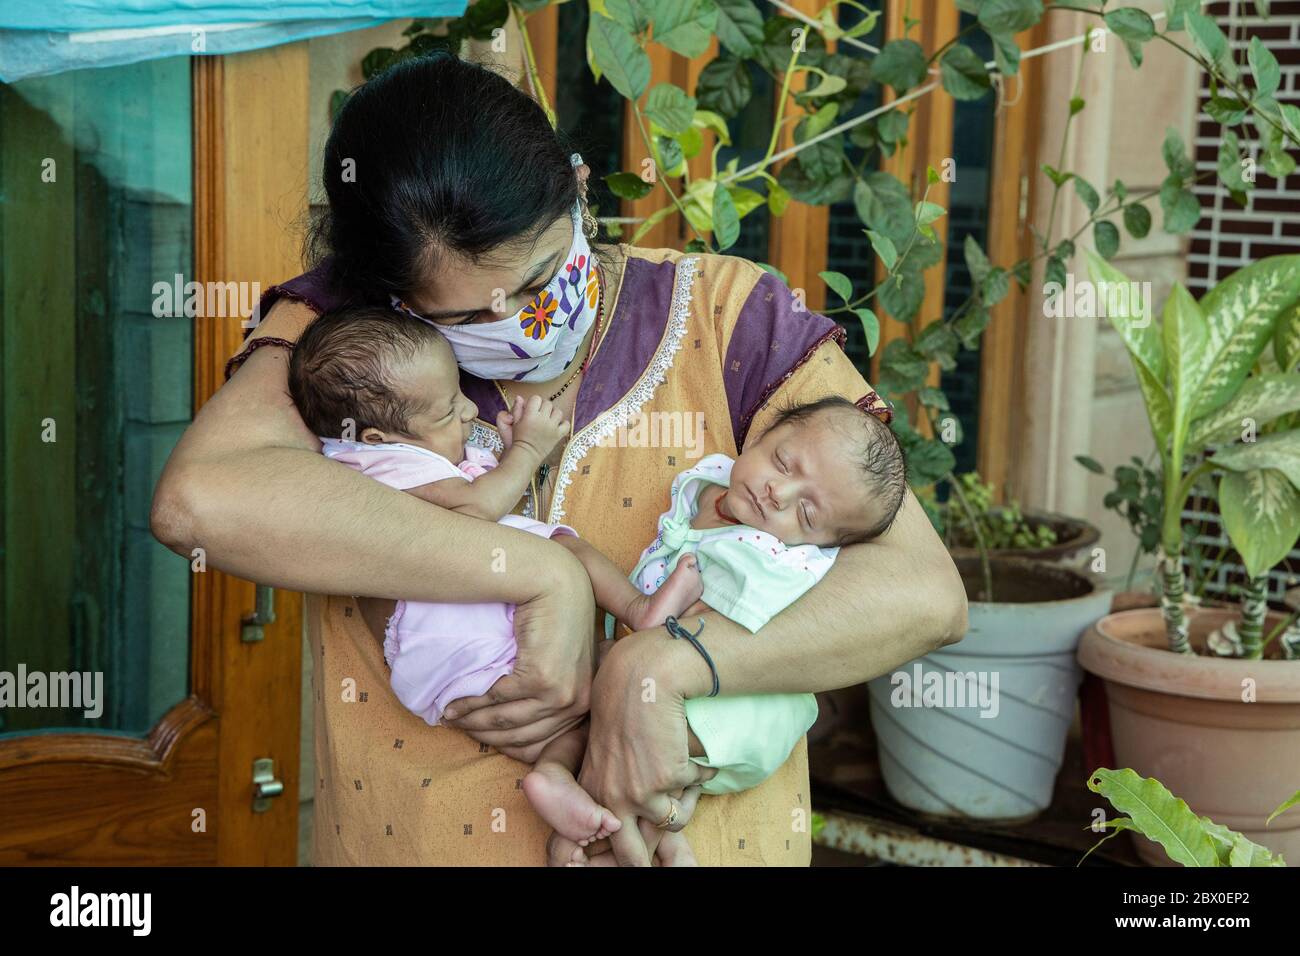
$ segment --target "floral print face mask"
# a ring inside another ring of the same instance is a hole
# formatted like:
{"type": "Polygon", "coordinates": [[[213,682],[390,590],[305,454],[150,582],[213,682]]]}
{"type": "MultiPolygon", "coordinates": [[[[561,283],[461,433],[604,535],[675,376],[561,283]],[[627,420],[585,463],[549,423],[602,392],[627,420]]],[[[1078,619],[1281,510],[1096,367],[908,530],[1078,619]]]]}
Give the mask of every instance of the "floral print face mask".
{"type": "MultiPolygon", "coordinates": [[[[596,316],[599,299],[599,275],[582,228],[580,203],[575,202],[572,212],[574,238],[570,251],[555,278],[514,316],[495,321],[451,326],[435,324],[450,344],[459,367],[478,378],[541,382],[558,378],[571,363],[596,316]]],[[[421,318],[395,299],[393,305],[416,317],[421,318]]],[[[574,153],[573,164],[578,166],[582,159],[574,153]]]]}

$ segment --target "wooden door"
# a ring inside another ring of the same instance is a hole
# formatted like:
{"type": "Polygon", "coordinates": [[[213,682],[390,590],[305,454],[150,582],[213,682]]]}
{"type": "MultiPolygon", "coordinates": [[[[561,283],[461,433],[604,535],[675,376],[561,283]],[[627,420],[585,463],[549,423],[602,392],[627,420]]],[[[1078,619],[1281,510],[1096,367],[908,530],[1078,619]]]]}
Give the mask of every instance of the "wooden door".
{"type": "Polygon", "coordinates": [[[220,367],[243,338],[248,301],[261,288],[299,272],[298,240],[292,229],[306,202],[307,58],[302,44],[236,56],[163,60],[24,81],[0,89],[0,583],[0,864],[294,864],[296,856],[302,603],[297,595],[275,594],[274,622],[258,630],[244,625],[255,609],[254,586],[207,568],[201,552],[188,559],[167,552],[148,532],[150,498],[162,464],[197,407],[221,384],[220,367]],[[254,777],[257,760],[267,761],[262,800],[256,801],[254,777]]]}

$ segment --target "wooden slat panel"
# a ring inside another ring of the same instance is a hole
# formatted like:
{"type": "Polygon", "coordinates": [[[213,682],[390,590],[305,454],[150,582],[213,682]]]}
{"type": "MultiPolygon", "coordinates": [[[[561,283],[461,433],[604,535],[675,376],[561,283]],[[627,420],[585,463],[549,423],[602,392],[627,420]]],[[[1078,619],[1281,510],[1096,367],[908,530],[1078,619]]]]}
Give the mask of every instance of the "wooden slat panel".
{"type": "Polygon", "coordinates": [[[555,108],[557,93],[557,75],[559,28],[559,7],[554,4],[528,15],[524,25],[528,33],[542,87],[549,103],[555,108]]]}
{"type": "MultiPolygon", "coordinates": [[[[826,306],[826,288],[818,273],[826,269],[828,241],[829,207],[791,202],[781,217],[772,219],[768,247],[770,263],[786,275],[792,289],[805,290],[807,307],[813,311],[826,306]]],[[[804,88],[806,74],[800,74],[791,83],[792,94],[784,109],[786,118],[801,116],[805,110],[794,102],[793,93],[804,88]]],[[[791,0],[790,6],[814,17],[825,4],[818,0],[791,0]]],[[[777,152],[794,146],[793,132],[797,123],[792,121],[783,127],[778,139],[777,152]]],[[[786,163],[782,162],[770,168],[769,172],[775,176],[786,163]]],[[[828,49],[834,51],[835,43],[828,43],[828,49]]],[[[774,102],[774,115],[781,105],[774,102]]],[[[773,96],[779,99],[779,86],[773,96]]],[[[797,157],[785,162],[798,162],[797,157]]]]}
{"type": "MultiPolygon", "coordinates": [[[[909,144],[882,162],[881,169],[896,175],[918,198],[925,188],[928,165],[940,170],[944,159],[952,157],[954,101],[940,88],[908,104],[916,108],[909,124],[909,144]]],[[[942,320],[946,262],[946,252],[944,258],[925,273],[927,281],[925,297],[911,327],[887,316],[883,309],[875,309],[881,320],[880,350],[897,338],[913,339],[928,323],[942,320]]],[[[927,51],[936,50],[958,32],[960,13],[949,0],[920,0],[919,9],[912,8],[912,15],[922,20],[912,37],[927,51]]],[[[886,14],[886,40],[903,37],[903,17],[907,9],[902,3],[891,3],[886,14]]],[[[950,202],[950,184],[942,181],[930,187],[929,200],[948,209],[950,202]]],[[[948,220],[946,214],[933,224],[937,236],[942,243],[947,242],[948,220]]],[[[913,400],[909,405],[909,416],[922,434],[929,434],[928,422],[916,422],[917,404],[913,400]]],[[[940,376],[939,369],[932,366],[927,384],[938,385],[940,376]]],[[[886,270],[877,259],[876,282],[882,281],[886,270]]],[[[873,372],[878,372],[879,350],[873,360],[873,372]]],[[[886,87],[886,103],[896,97],[886,87]]],[[[925,82],[938,78],[932,74],[925,82]]]]}
{"type": "MultiPolygon", "coordinates": [[[[255,282],[263,289],[302,270],[294,226],[307,206],[308,65],[306,44],[298,44],[197,62],[196,71],[196,272],[198,281],[255,282]]],[[[276,595],[277,620],[260,643],[242,644],[239,624],[254,608],[254,586],[211,570],[195,575],[194,622],[197,643],[208,644],[213,655],[212,698],[221,720],[219,860],[226,864],[294,864],[296,854],[299,741],[298,718],[301,693],[301,596],[281,592],[276,595]],[[252,761],[265,756],[275,760],[276,777],[284,783],[284,794],[264,813],[251,813],[252,761]]],[[[200,406],[221,384],[225,360],[239,348],[244,331],[238,318],[203,320],[196,325],[195,403],[200,406]]]]}
{"type": "MultiPolygon", "coordinates": [[[[1010,294],[992,310],[991,322],[982,337],[977,466],[984,480],[993,484],[997,500],[1003,500],[1009,479],[1015,474],[1025,426],[1024,401],[1025,392],[1024,365],[1025,338],[1031,295],[1022,292],[1013,280],[1010,294]]],[[[1032,206],[1035,178],[1033,164],[1038,148],[1036,117],[1041,106],[1038,81],[1046,58],[1035,58],[1022,63],[1020,79],[1007,82],[1007,99],[1011,104],[1001,109],[996,118],[989,195],[989,256],[992,263],[1006,267],[1032,252],[1033,243],[1024,215],[1032,206]]],[[[1047,32],[1040,26],[1019,38],[1023,48],[1032,48],[1045,42],[1047,32]]]]}

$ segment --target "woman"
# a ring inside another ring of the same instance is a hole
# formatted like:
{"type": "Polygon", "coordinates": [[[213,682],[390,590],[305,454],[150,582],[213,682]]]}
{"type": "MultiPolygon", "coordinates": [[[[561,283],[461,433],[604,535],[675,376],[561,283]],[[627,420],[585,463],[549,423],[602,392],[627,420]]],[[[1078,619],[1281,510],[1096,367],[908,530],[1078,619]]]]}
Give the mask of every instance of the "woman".
{"type": "MultiPolygon", "coordinates": [[[[596,614],[583,568],[558,544],[418,501],[325,460],[285,393],[288,347],[314,315],[349,298],[390,302],[446,327],[462,368],[463,390],[479,407],[473,442],[493,448],[495,413],[519,396],[552,397],[573,425],[569,440],[541,471],[521,510],[570,525],[628,571],[653,534],[673,476],[703,453],[733,454],[784,404],[836,393],[888,413],[842,352],[843,333],[828,319],[799,309],[789,288],[743,259],[627,247],[596,247],[593,282],[564,290],[582,264],[565,260],[581,243],[569,214],[585,190],[586,167],[577,168],[535,102],[488,70],[446,56],[406,62],[355,91],[336,122],[323,159],[329,212],[318,237],[327,254],[315,270],[267,293],[260,324],[176,448],[156,489],[152,527],[159,539],[182,555],[201,545],[213,565],[242,577],[313,594],[435,601],[504,601],[517,604],[517,667],[484,697],[458,702],[447,712],[457,730],[431,727],[402,709],[389,690],[371,602],[345,597],[311,599],[309,617],[316,697],[315,863],[542,864],[549,836],[518,787],[537,742],[590,714],[592,728],[581,783],[624,824],[611,842],[618,863],[649,865],[637,819],[684,832],[701,864],[808,864],[810,856],[808,774],[804,743],[764,785],[743,793],[694,800],[700,768],[688,759],[684,699],[709,694],[714,675],[695,647],[660,630],[623,635],[591,677],[596,614]],[[573,296],[558,319],[543,294],[573,296]]],[[[965,629],[965,596],[954,567],[911,495],[892,530],[877,542],[845,548],[826,579],[755,635],[711,612],[701,635],[725,694],[822,691],[860,683],[961,636],[965,629]]]]}

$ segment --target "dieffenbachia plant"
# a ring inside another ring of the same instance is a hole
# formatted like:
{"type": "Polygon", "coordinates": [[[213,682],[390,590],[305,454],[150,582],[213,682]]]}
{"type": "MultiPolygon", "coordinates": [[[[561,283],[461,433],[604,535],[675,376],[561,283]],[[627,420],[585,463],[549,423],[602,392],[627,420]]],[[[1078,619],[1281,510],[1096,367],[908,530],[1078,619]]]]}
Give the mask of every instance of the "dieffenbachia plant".
{"type": "Polygon", "coordinates": [[[1162,608],[1170,650],[1191,654],[1184,598],[1182,510],[1195,484],[1208,476],[1218,478],[1216,495],[1225,530],[1244,563],[1248,579],[1243,595],[1241,631],[1242,657],[1261,657],[1267,572],[1290,552],[1300,535],[1300,335],[1300,255],[1269,257],[1235,272],[1212,288],[1198,304],[1182,285],[1176,285],[1165,304],[1159,324],[1152,320],[1152,303],[1140,300],[1139,286],[1092,252],[1088,253],[1097,302],[1128,348],[1143,397],[1164,476],[1159,564],[1162,608]]]}

